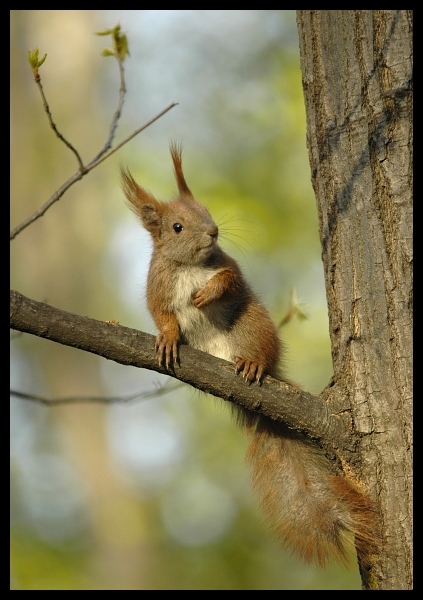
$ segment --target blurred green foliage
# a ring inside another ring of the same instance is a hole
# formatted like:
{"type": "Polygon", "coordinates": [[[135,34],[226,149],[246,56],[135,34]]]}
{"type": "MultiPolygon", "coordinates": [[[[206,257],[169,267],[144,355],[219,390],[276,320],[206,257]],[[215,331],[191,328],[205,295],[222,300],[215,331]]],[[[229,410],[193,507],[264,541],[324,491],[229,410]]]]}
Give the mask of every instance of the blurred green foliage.
{"type": "MultiPolygon", "coordinates": [[[[104,31],[119,20],[128,37],[132,55],[125,60],[127,94],[117,142],[176,99],[180,105],[69,190],[57,204],[13,241],[11,251],[11,286],[24,294],[67,310],[153,332],[154,328],[142,300],[150,242],[125,205],[119,183],[119,162],[127,163],[139,182],[164,200],[176,193],[167,142],[174,138],[184,143],[184,168],[188,184],[200,202],[207,204],[221,228],[222,245],[236,258],[278,323],[286,315],[293,287],[308,320],[293,319],[281,330],[287,346],[286,372],[309,391],[320,392],[331,376],[330,350],[316,211],[310,181],[294,11],[156,11],[12,10],[11,15],[11,223],[13,227],[37,209],[78,168],[74,157],[51,131],[27,62],[27,48],[41,47],[49,56],[40,73],[56,126],[88,162],[104,144],[118,97],[118,74],[112,61],[102,61],[97,31],[104,31]]],[[[334,567],[323,573],[305,567],[278,546],[264,525],[251,493],[243,459],[247,442],[223,402],[185,388],[160,397],[128,405],[72,404],[48,408],[11,397],[11,589],[360,589],[358,570],[334,567]]],[[[11,382],[14,389],[48,396],[114,396],[164,385],[167,377],[119,365],[27,335],[11,339],[11,382]]]]}
{"type": "Polygon", "coordinates": [[[126,34],[122,33],[120,23],[118,23],[114,28],[105,30],[101,32],[97,32],[97,35],[102,36],[111,35],[113,43],[113,49],[105,49],[101,52],[103,56],[117,56],[122,62],[128,55],[129,57],[128,43],[126,34]]]}

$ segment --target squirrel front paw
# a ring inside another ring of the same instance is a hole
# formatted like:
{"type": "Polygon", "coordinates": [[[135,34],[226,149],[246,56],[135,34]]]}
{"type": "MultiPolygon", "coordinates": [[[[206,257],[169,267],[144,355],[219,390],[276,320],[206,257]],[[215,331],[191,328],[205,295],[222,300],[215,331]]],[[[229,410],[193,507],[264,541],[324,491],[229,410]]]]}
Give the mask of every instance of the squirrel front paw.
{"type": "Polygon", "coordinates": [[[250,384],[255,380],[260,386],[261,382],[261,379],[264,373],[264,366],[257,362],[239,357],[235,355],[234,360],[236,365],[235,370],[236,375],[241,372],[243,378],[250,384]]]}
{"type": "Polygon", "coordinates": [[[193,297],[193,302],[196,307],[199,308],[206,306],[210,304],[221,296],[223,292],[222,284],[215,278],[213,278],[202,288],[195,293],[193,297]]]}
{"type": "Polygon", "coordinates": [[[179,364],[178,346],[179,338],[172,337],[165,333],[159,333],[156,338],[155,349],[158,355],[158,360],[159,366],[165,366],[167,370],[171,369],[171,366],[175,364],[179,364]],[[165,365],[163,363],[165,360],[165,365]]]}

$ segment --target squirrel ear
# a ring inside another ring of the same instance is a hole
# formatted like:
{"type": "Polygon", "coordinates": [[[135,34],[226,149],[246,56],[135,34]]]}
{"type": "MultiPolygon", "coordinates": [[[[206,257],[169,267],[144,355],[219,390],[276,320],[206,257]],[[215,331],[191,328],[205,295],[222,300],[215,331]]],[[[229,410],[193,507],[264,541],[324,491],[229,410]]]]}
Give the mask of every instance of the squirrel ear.
{"type": "Polygon", "coordinates": [[[121,167],[122,188],[133,212],[140,218],[145,228],[152,233],[157,232],[161,225],[162,217],[162,204],[153,197],[148,191],[138,185],[127,168],[121,167]]]}
{"type": "Polygon", "coordinates": [[[193,195],[187,185],[185,180],[182,168],[182,147],[175,142],[170,142],[170,150],[174,166],[175,175],[178,187],[179,192],[182,197],[187,198],[193,199],[193,195]]]}
{"type": "Polygon", "coordinates": [[[144,204],[141,208],[140,215],[142,222],[144,226],[154,237],[159,235],[161,229],[162,223],[162,215],[161,211],[158,211],[156,205],[149,204],[144,204]]]}

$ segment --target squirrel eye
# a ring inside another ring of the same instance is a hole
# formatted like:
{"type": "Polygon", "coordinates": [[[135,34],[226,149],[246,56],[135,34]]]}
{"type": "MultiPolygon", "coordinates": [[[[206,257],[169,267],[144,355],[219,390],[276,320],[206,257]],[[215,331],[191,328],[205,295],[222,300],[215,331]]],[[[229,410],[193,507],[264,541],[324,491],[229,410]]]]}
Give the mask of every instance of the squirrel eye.
{"type": "Polygon", "coordinates": [[[176,233],[180,233],[183,229],[183,228],[182,224],[178,223],[175,223],[173,226],[173,228],[176,233]]]}

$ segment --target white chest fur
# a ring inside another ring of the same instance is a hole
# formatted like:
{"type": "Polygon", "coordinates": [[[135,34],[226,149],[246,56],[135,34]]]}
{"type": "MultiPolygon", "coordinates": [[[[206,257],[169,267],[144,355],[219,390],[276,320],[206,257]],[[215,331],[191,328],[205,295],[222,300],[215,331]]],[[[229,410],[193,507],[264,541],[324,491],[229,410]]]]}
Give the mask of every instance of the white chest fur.
{"type": "Polygon", "coordinates": [[[176,291],[173,302],[172,308],[178,320],[181,332],[189,345],[231,362],[236,351],[231,348],[231,342],[227,319],[225,317],[225,312],[221,301],[213,302],[208,306],[200,308],[196,308],[193,303],[193,295],[207,284],[207,282],[219,271],[215,269],[208,269],[197,267],[189,267],[179,270],[175,287],[176,291]]]}

